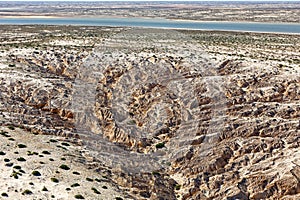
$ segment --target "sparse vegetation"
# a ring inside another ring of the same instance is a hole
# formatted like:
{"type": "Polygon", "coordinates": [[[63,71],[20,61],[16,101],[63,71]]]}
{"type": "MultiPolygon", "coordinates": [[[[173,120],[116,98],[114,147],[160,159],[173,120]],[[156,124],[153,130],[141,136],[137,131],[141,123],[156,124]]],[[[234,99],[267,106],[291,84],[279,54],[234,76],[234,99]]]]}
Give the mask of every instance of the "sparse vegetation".
{"type": "Polygon", "coordinates": [[[97,182],[101,182],[101,180],[97,178],[95,178],[96,183],[97,182]]]}
{"type": "Polygon", "coordinates": [[[41,176],[40,172],[35,170],[35,171],[32,172],[32,175],[35,176],[41,176]]]}
{"type": "Polygon", "coordinates": [[[38,155],[38,153],[36,152],[27,151],[27,155],[30,156],[34,155],[38,155]]]}
{"type": "Polygon", "coordinates": [[[22,174],[18,172],[14,171],[13,171],[11,175],[9,176],[11,177],[15,177],[13,178],[18,179],[19,175],[22,176],[22,174]]]}
{"type": "Polygon", "coordinates": [[[26,160],[26,159],[22,157],[20,157],[16,159],[18,160],[16,161],[25,162],[26,160]]]}
{"type": "Polygon", "coordinates": [[[153,170],[152,175],[156,176],[160,176],[161,175],[158,171],[154,171],[153,170]]]}
{"type": "Polygon", "coordinates": [[[57,147],[62,149],[66,150],[68,149],[60,145],[57,145],[57,147]]]}
{"type": "Polygon", "coordinates": [[[13,163],[6,163],[5,166],[10,167],[14,166],[13,165],[13,163]]]}
{"type": "Polygon", "coordinates": [[[13,130],[15,130],[15,127],[11,125],[10,126],[9,124],[8,129],[13,130]]]}
{"type": "Polygon", "coordinates": [[[21,168],[22,167],[17,165],[12,168],[20,170],[21,168]]]}
{"type": "Polygon", "coordinates": [[[7,133],[9,132],[3,131],[1,130],[0,134],[5,137],[12,137],[7,133]]]}
{"type": "Polygon", "coordinates": [[[177,184],[175,186],[175,190],[180,190],[181,189],[181,185],[177,184]]]}
{"type": "Polygon", "coordinates": [[[48,191],[48,189],[44,186],[42,189],[42,191],[48,191]]]}
{"type": "Polygon", "coordinates": [[[70,186],[72,187],[79,187],[81,185],[77,183],[75,183],[70,186]]]}
{"type": "Polygon", "coordinates": [[[8,64],[8,67],[15,67],[17,65],[13,64],[8,64]]]}
{"type": "Polygon", "coordinates": [[[58,179],[53,177],[53,178],[50,179],[52,182],[57,183],[60,181],[58,179]]]}
{"type": "Polygon", "coordinates": [[[90,182],[93,182],[94,180],[88,177],[85,179],[90,182]]]}
{"type": "Polygon", "coordinates": [[[44,150],[43,152],[42,150],[42,154],[50,155],[51,153],[48,151],[44,150]]]}
{"type": "Polygon", "coordinates": [[[70,170],[70,168],[66,165],[64,164],[59,167],[60,168],[66,170],[70,170]]]}
{"type": "Polygon", "coordinates": [[[6,193],[2,193],[1,196],[6,197],[8,197],[8,194],[6,193]]]}
{"type": "Polygon", "coordinates": [[[26,148],[27,146],[23,144],[18,144],[18,146],[17,144],[18,148],[26,148]]]}
{"type": "Polygon", "coordinates": [[[27,189],[23,191],[22,194],[23,195],[29,195],[33,194],[32,191],[31,191],[27,189]]]}
{"type": "Polygon", "coordinates": [[[156,144],[156,148],[159,149],[164,148],[165,147],[165,143],[161,142],[163,143],[160,143],[156,144]]]}
{"type": "Polygon", "coordinates": [[[70,144],[65,142],[62,142],[61,145],[66,146],[70,146],[70,144]]]}
{"type": "Polygon", "coordinates": [[[97,189],[93,187],[94,188],[90,188],[95,192],[93,193],[100,194],[101,194],[97,189]]]}
{"type": "Polygon", "coordinates": [[[74,196],[76,200],[77,199],[85,199],[82,195],[78,194],[74,196]]]}

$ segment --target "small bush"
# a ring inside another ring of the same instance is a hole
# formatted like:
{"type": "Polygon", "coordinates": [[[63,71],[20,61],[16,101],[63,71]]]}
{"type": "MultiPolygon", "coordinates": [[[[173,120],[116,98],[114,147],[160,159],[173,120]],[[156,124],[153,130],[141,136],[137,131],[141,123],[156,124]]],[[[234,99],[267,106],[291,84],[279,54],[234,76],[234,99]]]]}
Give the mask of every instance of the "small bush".
{"type": "Polygon", "coordinates": [[[100,194],[101,194],[97,189],[93,187],[94,188],[90,188],[95,192],[93,193],[100,194]]]}
{"type": "Polygon", "coordinates": [[[102,186],[103,189],[108,189],[108,187],[106,186],[102,186]]]}
{"type": "Polygon", "coordinates": [[[76,200],[77,199],[85,199],[82,195],[78,194],[74,196],[76,200]]]}
{"type": "Polygon", "coordinates": [[[42,191],[48,191],[48,189],[44,186],[42,189],[42,191]]]}
{"type": "Polygon", "coordinates": [[[34,155],[38,155],[38,153],[36,152],[27,151],[27,155],[30,156],[34,155]]]}
{"type": "Polygon", "coordinates": [[[48,151],[42,151],[43,154],[49,155],[52,154],[48,151]]]}
{"type": "Polygon", "coordinates": [[[12,136],[8,135],[8,132],[4,131],[1,130],[0,134],[5,137],[10,137],[12,136]]]}
{"type": "Polygon", "coordinates": [[[8,197],[8,194],[6,193],[2,193],[1,196],[6,197],[8,197]]]}
{"type": "Polygon", "coordinates": [[[68,149],[60,145],[57,145],[57,147],[62,149],[66,150],[68,149]]]}
{"type": "Polygon", "coordinates": [[[26,160],[26,159],[22,157],[20,157],[16,159],[18,160],[16,161],[25,162],[26,160]]]}
{"type": "Polygon", "coordinates": [[[16,178],[14,179],[18,179],[19,178],[17,173],[15,172],[10,175],[10,176],[16,178]]]}
{"type": "Polygon", "coordinates": [[[40,172],[38,171],[34,171],[33,170],[32,175],[37,176],[41,176],[40,172]]]}
{"type": "Polygon", "coordinates": [[[50,139],[49,141],[54,143],[58,142],[58,141],[54,139],[50,139]]]}
{"type": "Polygon", "coordinates": [[[70,186],[72,187],[79,187],[81,185],[77,183],[75,183],[70,186]]]}
{"type": "Polygon", "coordinates": [[[119,197],[114,198],[117,200],[123,200],[123,198],[119,197]]]}
{"type": "Polygon", "coordinates": [[[60,168],[66,170],[70,170],[70,168],[66,165],[64,164],[60,166],[60,168]]]}
{"type": "Polygon", "coordinates": [[[20,194],[25,195],[29,195],[33,194],[32,191],[31,191],[27,189],[25,190],[20,194]]]}
{"type": "Polygon", "coordinates": [[[61,145],[66,146],[70,146],[70,144],[65,142],[62,142],[61,145]]]}
{"type": "Polygon", "coordinates": [[[34,183],[30,182],[29,185],[34,185],[34,183]]]}
{"type": "Polygon", "coordinates": [[[2,151],[0,151],[0,155],[6,155],[6,153],[2,151]]]}
{"type": "Polygon", "coordinates": [[[17,165],[12,168],[20,170],[21,168],[22,167],[17,165]]]}
{"type": "Polygon", "coordinates": [[[175,190],[180,190],[181,186],[182,185],[177,184],[176,186],[175,184],[175,190]]]}
{"type": "Polygon", "coordinates": [[[56,178],[51,178],[51,181],[55,183],[58,183],[60,181],[56,178]]]}
{"type": "Polygon", "coordinates": [[[70,191],[72,189],[70,188],[66,188],[66,191],[70,191]]]}
{"type": "Polygon", "coordinates": [[[90,182],[94,182],[92,181],[94,180],[88,177],[85,179],[90,182]]]}
{"type": "Polygon", "coordinates": [[[5,166],[10,167],[14,166],[13,165],[13,163],[6,163],[5,166]]]}
{"type": "Polygon", "coordinates": [[[16,67],[16,65],[14,64],[8,64],[8,67],[16,67]]]}
{"type": "Polygon", "coordinates": [[[11,125],[10,126],[9,124],[8,129],[13,130],[15,130],[15,127],[11,125]]]}
{"type": "Polygon", "coordinates": [[[76,175],[80,175],[80,173],[76,171],[74,171],[73,174],[76,175]]]}
{"type": "Polygon", "coordinates": [[[20,148],[26,148],[27,146],[23,144],[18,144],[17,146],[20,148]]]}
{"type": "Polygon", "coordinates": [[[165,143],[159,143],[157,144],[156,145],[157,150],[158,149],[163,148],[165,147],[165,143]]]}
{"type": "Polygon", "coordinates": [[[49,158],[49,161],[54,161],[54,159],[53,158],[49,158]]]}
{"type": "Polygon", "coordinates": [[[6,159],[5,157],[4,162],[9,162],[11,160],[7,158],[6,159]]]}
{"type": "Polygon", "coordinates": [[[156,176],[160,176],[160,173],[156,171],[154,171],[153,170],[152,175],[156,176]]]}

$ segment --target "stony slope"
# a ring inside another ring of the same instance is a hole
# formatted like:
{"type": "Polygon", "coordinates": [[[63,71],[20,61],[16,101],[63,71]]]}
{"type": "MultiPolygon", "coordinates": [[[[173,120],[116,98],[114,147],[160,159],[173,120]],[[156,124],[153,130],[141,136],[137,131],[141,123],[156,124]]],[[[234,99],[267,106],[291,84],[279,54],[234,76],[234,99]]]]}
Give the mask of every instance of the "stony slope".
{"type": "Polygon", "coordinates": [[[299,35],[280,35],[196,32],[181,32],[162,30],[145,30],[115,29],[71,27],[54,27],[57,34],[49,34],[46,27],[35,28],[23,26],[24,44],[14,33],[14,27],[7,28],[1,39],[6,42],[1,45],[1,124],[18,126],[34,133],[60,136],[74,139],[75,142],[86,147],[97,162],[111,168],[109,180],[116,183],[137,199],[299,199],[300,188],[299,119],[300,109],[299,100],[300,96],[299,35]]]}

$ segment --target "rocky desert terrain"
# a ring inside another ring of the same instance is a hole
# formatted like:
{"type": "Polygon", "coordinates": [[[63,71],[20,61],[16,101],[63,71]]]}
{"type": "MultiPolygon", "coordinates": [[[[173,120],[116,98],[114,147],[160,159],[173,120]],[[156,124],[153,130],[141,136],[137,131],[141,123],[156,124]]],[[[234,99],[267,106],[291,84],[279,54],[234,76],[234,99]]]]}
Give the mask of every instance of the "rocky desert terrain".
{"type": "Polygon", "coordinates": [[[194,199],[300,199],[300,131],[300,82],[300,39],[300,35],[196,31],[70,26],[2,26],[0,36],[0,79],[1,171],[2,182],[0,186],[3,199],[194,199]]]}

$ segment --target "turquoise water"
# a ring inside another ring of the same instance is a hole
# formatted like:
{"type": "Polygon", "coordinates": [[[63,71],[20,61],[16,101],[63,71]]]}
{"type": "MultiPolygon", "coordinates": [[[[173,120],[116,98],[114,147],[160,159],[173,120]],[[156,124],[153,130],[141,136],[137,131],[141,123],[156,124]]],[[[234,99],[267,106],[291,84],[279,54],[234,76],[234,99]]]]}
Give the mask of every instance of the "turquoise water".
{"type": "Polygon", "coordinates": [[[0,24],[33,24],[56,25],[67,25],[108,26],[117,27],[121,26],[132,27],[145,27],[162,28],[183,29],[206,30],[214,30],[235,31],[258,32],[268,32],[289,33],[293,33],[300,34],[300,24],[276,23],[263,23],[241,22],[208,22],[186,21],[181,21],[162,19],[155,19],[133,18],[0,18],[0,24]]]}

